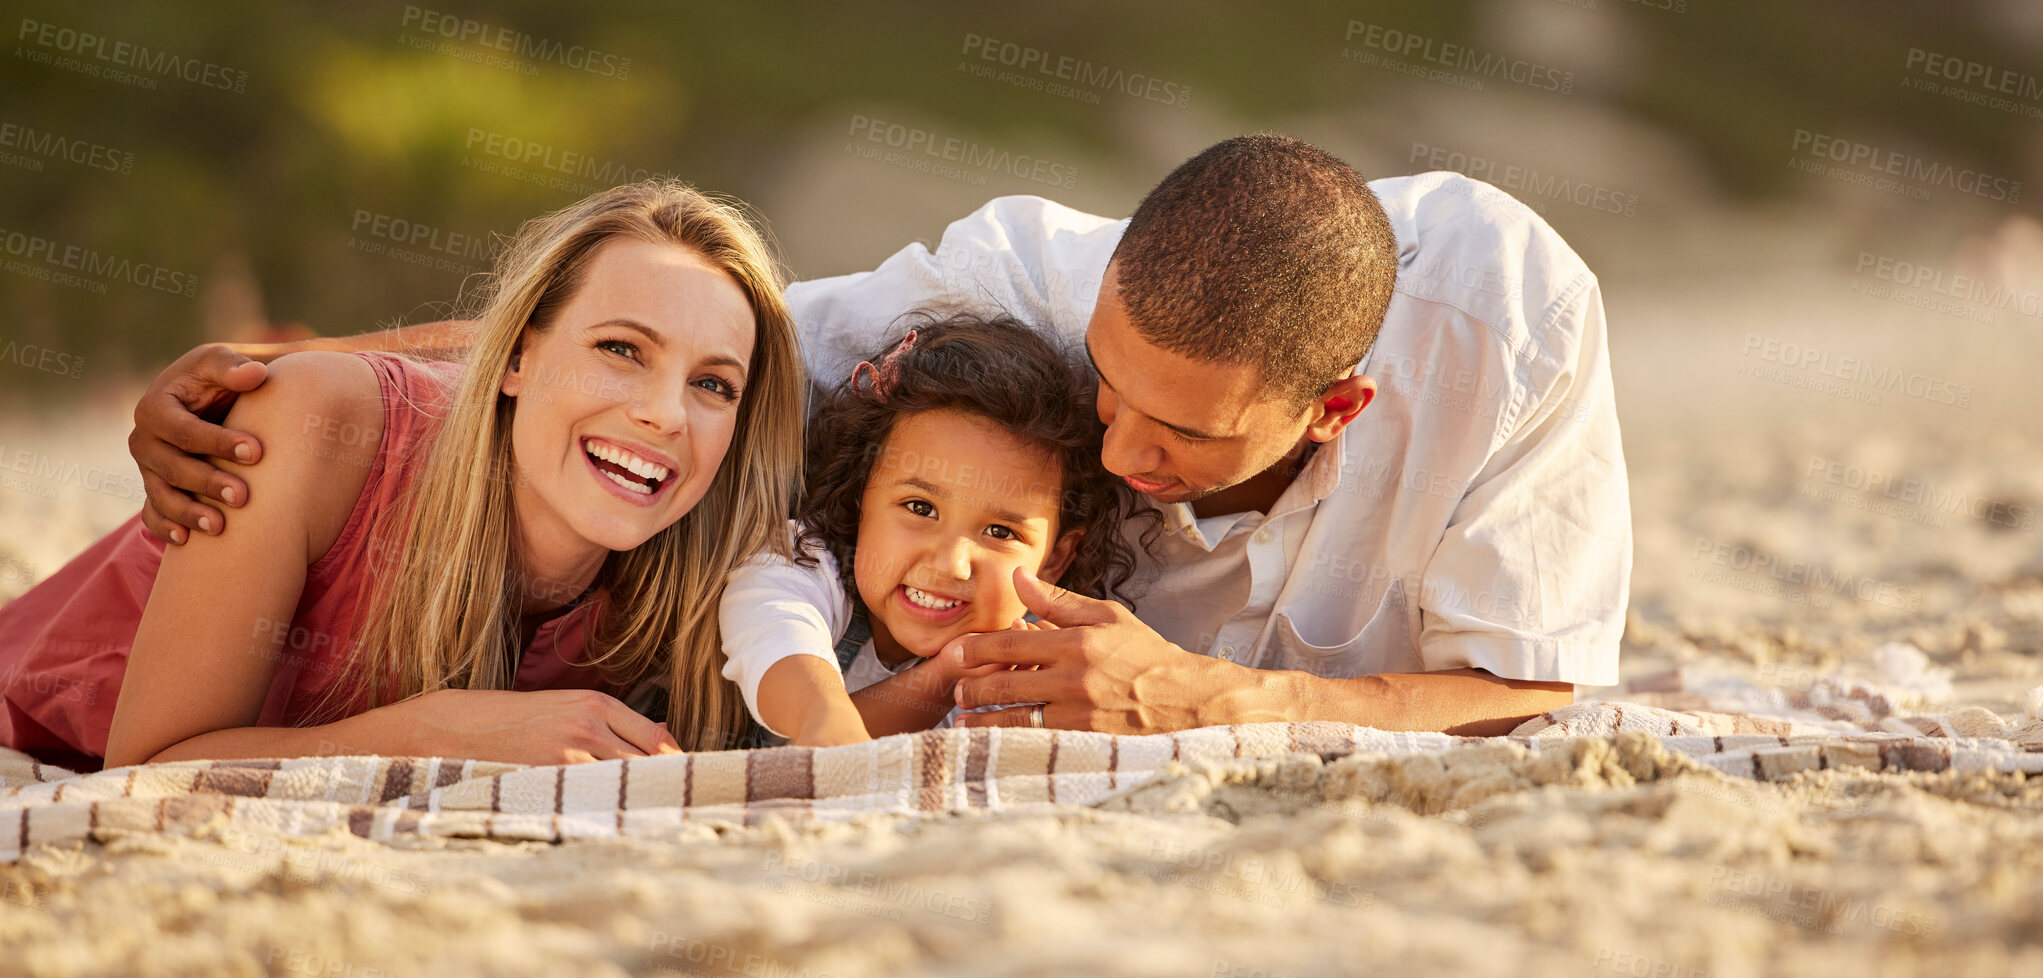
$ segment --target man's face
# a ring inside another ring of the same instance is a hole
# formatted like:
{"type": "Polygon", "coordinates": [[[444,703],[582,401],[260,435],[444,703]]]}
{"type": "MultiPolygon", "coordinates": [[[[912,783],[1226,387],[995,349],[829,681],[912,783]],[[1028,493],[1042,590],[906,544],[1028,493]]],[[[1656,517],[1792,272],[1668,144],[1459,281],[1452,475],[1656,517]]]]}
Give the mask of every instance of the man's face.
{"type": "Polygon", "coordinates": [[[1102,450],[1103,466],[1160,503],[1189,502],[1245,482],[1275,464],[1299,443],[1313,414],[1305,408],[1294,408],[1286,398],[1268,398],[1257,368],[1196,360],[1151,344],[1138,331],[1119,300],[1115,269],[1109,265],[1087,330],[1086,347],[1100,382],[1097,401],[1099,418],[1107,427],[1102,450]]]}

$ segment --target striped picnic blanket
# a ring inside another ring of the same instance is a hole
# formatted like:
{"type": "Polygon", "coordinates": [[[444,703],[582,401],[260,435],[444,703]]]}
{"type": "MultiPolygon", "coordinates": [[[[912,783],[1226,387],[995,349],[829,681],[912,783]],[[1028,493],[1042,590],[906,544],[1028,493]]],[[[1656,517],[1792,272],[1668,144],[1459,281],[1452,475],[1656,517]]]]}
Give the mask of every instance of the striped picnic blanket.
{"type": "Polygon", "coordinates": [[[164,763],[74,775],[0,747],[0,862],[12,862],[35,844],[111,839],[127,833],[195,833],[213,826],[286,837],[343,831],[375,841],[430,836],[543,841],[661,835],[688,823],[752,825],[774,817],[793,821],[842,820],[876,814],[921,816],[1042,810],[1099,804],[1170,771],[1246,758],[1434,755],[1501,740],[1535,753],[1568,742],[1570,729],[1596,737],[1638,729],[1659,737],[1666,747],[1731,775],[1774,780],[1806,770],[1850,766],[1882,771],[2043,771],[2043,743],[1888,732],[1825,733],[1711,731],[1712,718],[1633,703],[1583,703],[1531,720],[1510,738],[1466,738],[1437,733],[1392,732],[1337,723],[1305,722],[1220,726],[1145,737],[1030,729],[954,729],[899,735],[859,745],[684,754],[563,766],[530,766],[470,760],[360,756],[164,763]]]}

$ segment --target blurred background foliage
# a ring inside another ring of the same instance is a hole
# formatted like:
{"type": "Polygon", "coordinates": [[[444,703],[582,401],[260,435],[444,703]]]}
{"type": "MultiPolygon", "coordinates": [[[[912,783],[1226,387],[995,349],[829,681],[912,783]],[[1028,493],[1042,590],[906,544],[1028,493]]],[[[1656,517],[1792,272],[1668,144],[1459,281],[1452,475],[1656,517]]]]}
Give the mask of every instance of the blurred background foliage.
{"type": "MultiPolygon", "coordinates": [[[[860,237],[856,249],[824,247],[818,223],[775,208],[833,206],[798,191],[814,175],[819,134],[842,140],[846,119],[875,105],[937,131],[1014,147],[1048,146],[1084,162],[1088,179],[1071,195],[998,175],[982,187],[921,183],[952,217],[995,193],[1039,192],[1119,215],[1176,160],[1209,139],[1307,117],[1370,117],[1422,96],[1432,104],[1461,94],[1341,60],[1351,18],[1505,52],[1533,52],[1580,75],[1574,105],[1657,128],[1724,201],[1747,206],[1814,192],[1817,182],[1783,165],[1798,127],[1927,148],[1982,169],[2033,180],[2039,173],[2038,123],[1899,88],[1904,53],[1920,46],[2036,73],[2039,3],[1759,2],[1624,0],[1240,4],[1071,2],[937,4],[546,2],[87,4],[9,1],[10,52],[0,60],[0,121],[134,154],[125,176],[57,160],[0,168],[0,228],[199,275],[196,299],[115,282],[104,296],[15,274],[0,275],[0,341],[44,344],[84,358],[94,373],[154,369],[193,344],[251,318],[305,324],[322,333],[353,333],[453,298],[463,275],[354,250],[364,210],[465,234],[499,233],[581,194],[475,171],[472,132],[496,133],[670,174],[755,203],[775,225],[796,276],[847,272],[941,226],[868,220],[835,232],[860,237]],[[958,69],[967,35],[994,38],[1191,85],[1198,138],[1158,148],[1143,121],[1171,111],[1113,96],[1098,105],[969,77],[958,69]],[[164,78],[153,91],[37,62],[30,22],[90,32],[248,73],[240,93],[164,78]],[[622,79],[528,58],[533,74],[473,62],[482,47],[451,40],[455,54],[412,47],[422,9],[632,59],[622,79]]],[[[7,371],[8,386],[61,383],[45,371],[7,371]]]]}

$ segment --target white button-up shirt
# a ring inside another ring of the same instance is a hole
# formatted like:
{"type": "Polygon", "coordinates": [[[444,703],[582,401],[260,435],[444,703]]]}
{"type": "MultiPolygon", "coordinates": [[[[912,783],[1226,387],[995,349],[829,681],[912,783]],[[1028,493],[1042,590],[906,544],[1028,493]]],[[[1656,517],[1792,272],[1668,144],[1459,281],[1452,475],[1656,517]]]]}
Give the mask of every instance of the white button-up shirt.
{"type": "MultiPolygon", "coordinates": [[[[1589,269],[1542,219],[1502,191],[1456,173],[1436,172],[1371,182],[1400,244],[1398,283],[1378,337],[1360,367],[1379,384],[1376,399],[1335,440],[1322,444],[1270,511],[1196,519],[1187,503],[1162,507],[1168,531],[1138,578],[1137,616],[1180,648],[1259,668],[1302,670],[1330,678],[1475,667],[1505,678],[1601,685],[1616,683],[1632,553],[1627,479],[1616,415],[1599,286],[1589,269]]],[[[1039,197],[1001,197],[949,226],[935,251],[910,244],[873,271],[798,283],[786,290],[814,379],[825,385],[841,380],[913,310],[1005,313],[1050,330],[1074,348],[1082,341],[1107,263],[1127,223],[1083,213],[1039,197]]],[[[757,599],[783,569],[756,562],[740,571],[722,608],[729,675],[752,697],[766,666],[789,654],[829,655],[833,639],[817,615],[804,626],[757,599]]]]}

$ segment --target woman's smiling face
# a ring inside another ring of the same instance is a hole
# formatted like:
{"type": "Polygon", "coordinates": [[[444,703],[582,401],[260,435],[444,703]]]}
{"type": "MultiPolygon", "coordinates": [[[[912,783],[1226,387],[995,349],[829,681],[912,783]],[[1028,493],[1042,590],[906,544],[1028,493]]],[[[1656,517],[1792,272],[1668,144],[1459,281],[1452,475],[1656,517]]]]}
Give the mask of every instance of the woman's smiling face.
{"type": "Polygon", "coordinates": [[[893,667],[910,655],[931,656],[958,635],[1002,629],[1027,613],[1012,585],[1012,571],[1020,566],[1053,583],[1071,561],[1078,532],[1060,532],[1059,520],[1063,489],[1061,464],[1041,449],[1024,443],[984,417],[941,408],[909,415],[896,420],[872,467],[862,499],[853,573],[882,661],[893,667]]]}
{"type": "Polygon", "coordinates": [[[543,333],[527,328],[516,368],[505,375],[502,392],[516,399],[511,436],[520,533],[528,543],[556,555],[594,545],[610,552],[635,548],[688,513],[706,493],[730,446],[754,345],[755,317],[740,285],[695,252],[679,245],[613,237],[594,251],[584,281],[543,333]]]}

